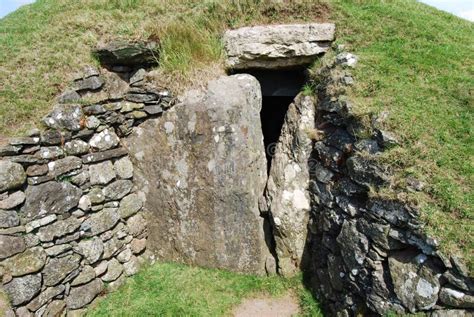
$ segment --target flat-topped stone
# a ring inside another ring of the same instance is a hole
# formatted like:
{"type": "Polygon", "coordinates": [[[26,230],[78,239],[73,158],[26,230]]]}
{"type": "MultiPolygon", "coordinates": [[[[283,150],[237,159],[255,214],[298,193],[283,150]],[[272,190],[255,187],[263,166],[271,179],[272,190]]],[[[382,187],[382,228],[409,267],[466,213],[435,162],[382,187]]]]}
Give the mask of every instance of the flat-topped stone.
{"type": "Polygon", "coordinates": [[[252,68],[271,69],[292,68],[306,65],[312,63],[318,55],[327,51],[335,36],[335,25],[332,23],[313,23],[309,24],[297,24],[245,27],[234,30],[227,31],[224,35],[224,45],[227,56],[226,64],[229,69],[247,69],[252,68]]]}

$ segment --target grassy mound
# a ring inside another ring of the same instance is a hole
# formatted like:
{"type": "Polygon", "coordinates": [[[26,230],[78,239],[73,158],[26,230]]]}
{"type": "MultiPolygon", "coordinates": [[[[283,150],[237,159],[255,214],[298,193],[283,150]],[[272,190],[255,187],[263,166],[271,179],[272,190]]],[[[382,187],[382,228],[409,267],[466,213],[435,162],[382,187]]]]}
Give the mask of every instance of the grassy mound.
{"type": "Polygon", "coordinates": [[[301,316],[322,316],[320,309],[307,290],[303,288],[299,278],[288,280],[278,277],[260,277],[238,274],[225,271],[190,267],[184,265],[170,264],[156,264],[145,269],[131,279],[117,291],[110,294],[99,302],[97,307],[91,309],[86,316],[207,316],[225,316],[244,298],[261,294],[277,297],[291,291],[298,296],[301,308],[301,316]]]}
{"type": "Polygon", "coordinates": [[[100,41],[120,37],[130,39],[160,38],[163,50],[158,71],[158,83],[178,92],[189,87],[203,84],[207,78],[222,73],[223,54],[220,39],[221,32],[227,28],[257,24],[331,20],[337,23],[338,41],[360,56],[360,65],[355,71],[356,84],[350,97],[356,102],[355,107],[362,119],[386,110],[389,114],[384,127],[400,136],[401,146],[386,152],[383,158],[395,171],[392,193],[405,188],[408,175],[417,178],[425,184],[423,191],[401,195],[420,206],[429,232],[440,238],[446,253],[462,253],[473,268],[472,250],[474,246],[473,139],[474,24],[411,0],[380,1],[376,0],[313,0],[287,1],[282,5],[270,4],[263,0],[232,1],[150,0],[39,0],[0,20],[0,135],[12,135],[27,128],[50,109],[52,98],[67,85],[71,74],[81,69],[82,65],[95,63],[89,52],[100,41]]]}

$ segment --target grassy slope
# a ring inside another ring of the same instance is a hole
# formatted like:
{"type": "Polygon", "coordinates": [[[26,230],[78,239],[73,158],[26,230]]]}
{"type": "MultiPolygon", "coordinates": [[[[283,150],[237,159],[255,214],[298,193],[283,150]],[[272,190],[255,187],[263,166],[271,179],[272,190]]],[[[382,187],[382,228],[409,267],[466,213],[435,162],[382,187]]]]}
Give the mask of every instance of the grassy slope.
{"type": "MultiPolygon", "coordinates": [[[[401,136],[402,146],[387,152],[383,158],[395,169],[395,182],[397,187],[404,188],[405,176],[412,175],[427,184],[422,193],[409,194],[407,198],[419,203],[430,232],[441,238],[443,247],[450,253],[462,252],[473,265],[472,253],[474,240],[473,209],[473,102],[473,52],[474,24],[410,0],[377,1],[373,0],[327,0],[331,14],[338,27],[338,42],[346,44],[361,57],[359,66],[355,71],[357,83],[352,96],[361,115],[389,110],[390,114],[384,125],[401,136]]],[[[311,21],[326,18],[327,6],[315,1],[294,2],[281,7],[254,0],[242,1],[128,0],[39,0],[34,4],[26,7],[0,20],[0,135],[13,134],[27,127],[50,108],[52,98],[62,89],[72,73],[79,70],[81,65],[94,63],[89,53],[98,41],[114,37],[137,38],[160,37],[163,45],[159,80],[175,89],[201,83],[218,71],[222,57],[219,35],[227,27],[278,22],[311,21]]]]}
{"type": "Polygon", "coordinates": [[[120,290],[109,295],[99,303],[97,307],[91,310],[87,316],[204,316],[226,316],[234,306],[240,303],[243,298],[259,294],[264,294],[274,297],[280,296],[291,290],[298,296],[303,316],[322,316],[321,312],[308,291],[303,289],[298,279],[287,280],[277,277],[259,277],[244,275],[223,271],[190,267],[182,265],[170,264],[156,264],[144,270],[129,280],[120,290]]]}

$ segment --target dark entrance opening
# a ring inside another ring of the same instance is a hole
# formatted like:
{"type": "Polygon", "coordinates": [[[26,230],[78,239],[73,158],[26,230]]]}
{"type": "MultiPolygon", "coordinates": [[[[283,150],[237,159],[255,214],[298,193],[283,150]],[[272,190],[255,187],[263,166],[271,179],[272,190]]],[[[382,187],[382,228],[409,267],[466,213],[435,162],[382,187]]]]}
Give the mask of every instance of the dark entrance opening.
{"type": "Polygon", "coordinates": [[[280,136],[286,113],[295,96],[300,92],[307,79],[307,77],[304,69],[295,69],[293,70],[246,70],[242,72],[255,76],[260,83],[262,92],[262,99],[261,122],[267,161],[267,169],[270,170],[271,163],[275,150],[276,144],[280,136]]]}

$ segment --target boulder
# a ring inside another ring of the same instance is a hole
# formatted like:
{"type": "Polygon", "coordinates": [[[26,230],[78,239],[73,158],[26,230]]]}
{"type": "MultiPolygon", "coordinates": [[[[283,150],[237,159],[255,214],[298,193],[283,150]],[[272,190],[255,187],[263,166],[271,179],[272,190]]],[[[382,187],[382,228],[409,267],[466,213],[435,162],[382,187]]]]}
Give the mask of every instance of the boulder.
{"type": "Polygon", "coordinates": [[[28,186],[25,192],[26,196],[26,200],[21,210],[22,215],[27,218],[34,218],[39,215],[48,214],[65,214],[73,208],[77,206],[80,198],[82,194],[82,190],[67,182],[61,182],[51,181],[35,186],[28,186]]]}
{"type": "Polygon", "coordinates": [[[17,306],[25,303],[29,301],[36,295],[40,292],[41,288],[41,280],[42,282],[41,274],[36,274],[34,275],[28,275],[21,277],[14,278],[8,283],[4,285],[4,288],[9,297],[11,301],[12,305],[17,306]]]}
{"type": "Polygon", "coordinates": [[[275,146],[275,152],[272,159],[267,186],[265,193],[266,207],[262,212],[269,212],[273,227],[275,242],[275,248],[278,259],[279,273],[285,276],[293,275],[299,271],[302,257],[306,241],[310,207],[309,182],[310,177],[308,163],[312,148],[312,142],[307,131],[314,129],[315,121],[315,105],[313,97],[299,95],[288,109],[279,139],[275,146]]]}
{"type": "Polygon", "coordinates": [[[64,130],[73,131],[79,131],[81,128],[81,122],[83,115],[82,109],[81,105],[73,105],[59,104],[54,107],[52,112],[45,117],[43,119],[44,124],[48,127],[52,129],[64,130]]]}
{"type": "Polygon", "coordinates": [[[35,247],[33,248],[27,249],[23,252],[7,259],[3,260],[2,265],[6,271],[14,277],[17,276],[21,276],[37,272],[43,268],[45,264],[47,256],[43,248],[39,247],[35,247]]]}
{"type": "Polygon", "coordinates": [[[23,168],[20,164],[4,160],[0,160],[0,193],[8,190],[15,189],[23,185],[26,179],[26,174],[23,168]]]}
{"type": "Polygon", "coordinates": [[[265,241],[263,222],[258,207],[258,199],[263,193],[266,180],[266,164],[260,118],[261,94],[258,81],[250,75],[236,75],[228,77],[224,76],[209,83],[207,90],[192,91],[181,98],[182,102],[164,113],[162,117],[145,121],[124,141],[135,167],[136,179],[140,179],[138,186],[146,193],[146,209],[152,211],[147,220],[150,246],[159,258],[165,261],[174,261],[251,273],[264,273],[265,260],[269,253],[265,241]]]}
{"type": "Polygon", "coordinates": [[[289,68],[308,65],[312,63],[319,55],[329,50],[331,43],[334,39],[335,33],[335,25],[331,23],[310,24],[270,25],[265,26],[245,27],[234,30],[227,31],[224,35],[224,48],[227,55],[226,64],[228,68],[235,69],[246,69],[253,68],[274,69],[289,68]]]}
{"type": "Polygon", "coordinates": [[[67,277],[70,273],[79,268],[81,258],[78,254],[73,254],[58,258],[51,258],[44,268],[42,272],[43,272],[44,285],[49,286],[57,285],[67,277]]]}
{"type": "Polygon", "coordinates": [[[68,309],[78,309],[83,307],[90,303],[94,298],[102,292],[104,287],[103,283],[100,279],[96,279],[91,282],[87,284],[80,286],[71,288],[69,295],[66,299],[66,304],[68,309]]]}
{"type": "Polygon", "coordinates": [[[158,64],[159,50],[159,45],[154,42],[111,42],[98,47],[93,54],[97,57],[101,64],[107,67],[120,66],[127,66],[132,68],[145,67],[149,67],[158,64]]]}

